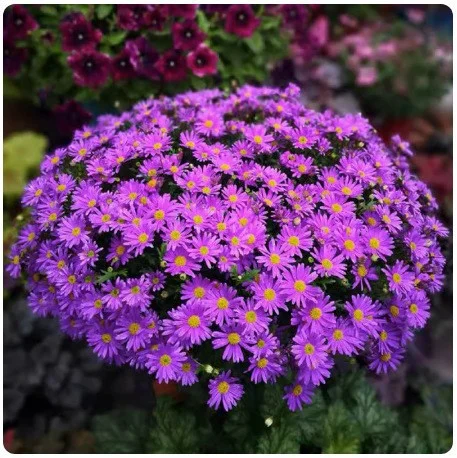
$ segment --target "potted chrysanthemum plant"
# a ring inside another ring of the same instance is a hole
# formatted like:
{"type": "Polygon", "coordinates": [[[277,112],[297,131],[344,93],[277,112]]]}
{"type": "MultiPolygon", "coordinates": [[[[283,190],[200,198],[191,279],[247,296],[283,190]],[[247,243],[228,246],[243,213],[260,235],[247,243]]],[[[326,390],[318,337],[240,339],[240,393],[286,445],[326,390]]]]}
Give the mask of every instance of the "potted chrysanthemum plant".
{"type": "Polygon", "coordinates": [[[406,346],[430,316],[430,295],[442,288],[444,259],[439,241],[449,233],[435,216],[437,205],[428,188],[409,170],[410,145],[396,137],[386,145],[363,116],[313,112],[300,104],[296,85],[284,89],[244,86],[231,93],[215,89],[143,101],[121,115],[101,115],[94,126],[77,131],[70,144],[47,155],[41,164],[41,175],[27,186],[22,200],[30,215],[13,247],[7,269],[13,275],[27,278],[30,306],[35,313],[59,319],[63,333],[85,341],[103,361],[148,372],[155,381],[203,388],[198,399],[214,409],[235,410],[247,395],[252,401],[266,387],[275,387],[290,411],[305,410],[335,371],[335,366],[357,363],[379,375],[396,369],[404,358],[406,346]]]}

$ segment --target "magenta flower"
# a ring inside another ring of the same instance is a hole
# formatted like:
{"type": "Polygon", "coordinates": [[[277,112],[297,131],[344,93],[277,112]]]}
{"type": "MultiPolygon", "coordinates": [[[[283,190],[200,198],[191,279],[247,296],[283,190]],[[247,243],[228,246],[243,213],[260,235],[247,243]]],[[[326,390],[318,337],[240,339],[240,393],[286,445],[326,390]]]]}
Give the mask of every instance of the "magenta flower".
{"type": "Polygon", "coordinates": [[[344,255],[337,255],[337,250],[331,246],[325,245],[318,250],[316,248],[312,253],[312,254],[316,261],[314,268],[318,275],[323,277],[334,276],[340,278],[344,278],[345,273],[346,269],[346,265],[343,260],[344,260],[344,255]]]}
{"type": "Polygon", "coordinates": [[[363,340],[349,319],[338,318],[333,328],[328,330],[327,337],[329,348],[333,354],[338,353],[350,356],[357,353],[357,351],[363,348],[363,340]]]}
{"type": "Polygon", "coordinates": [[[221,359],[237,362],[244,361],[244,356],[242,350],[242,348],[248,349],[248,344],[242,328],[238,326],[232,326],[230,327],[226,326],[221,328],[221,332],[217,331],[212,333],[213,341],[212,341],[214,349],[225,348],[221,359]]]}
{"type": "Polygon", "coordinates": [[[299,366],[305,365],[311,369],[318,366],[322,362],[325,360],[327,353],[327,345],[321,335],[306,332],[302,331],[300,334],[296,335],[293,339],[292,351],[299,366]]]}
{"type": "Polygon", "coordinates": [[[317,274],[311,271],[310,267],[299,264],[298,265],[291,267],[288,271],[284,272],[281,282],[281,289],[285,297],[292,303],[299,306],[305,307],[307,303],[316,303],[319,289],[310,284],[317,278],[317,274]]]}
{"type": "Polygon", "coordinates": [[[62,37],[62,49],[67,52],[76,51],[81,51],[95,48],[102,38],[102,34],[100,30],[93,28],[92,24],[88,21],[82,13],[74,13],[63,19],[59,27],[62,37]]]}
{"type": "Polygon", "coordinates": [[[186,360],[185,354],[179,346],[166,344],[159,344],[158,349],[148,354],[146,364],[149,373],[155,374],[159,383],[177,380],[180,374],[181,366],[186,360]]]}
{"type": "Polygon", "coordinates": [[[38,28],[38,23],[23,5],[16,4],[9,7],[5,12],[4,22],[5,34],[8,38],[15,41],[26,38],[29,33],[38,28]]]}
{"type": "Polygon", "coordinates": [[[95,89],[104,85],[109,77],[111,70],[111,59],[106,55],[92,49],[86,49],[86,50],[69,55],[67,60],[70,67],[73,71],[73,76],[76,84],[80,86],[86,86],[95,89]]]}
{"type": "Polygon", "coordinates": [[[345,302],[345,308],[349,314],[355,328],[365,332],[370,335],[376,337],[378,334],[379,323],[376,319],[378,315],[378,308],[376,304],[374,304],[371,298],[365,295],[354,295],[350,302],[345,302]]]}
{"type": "Polygon", "coordinates": [[[188,68],[192,71],[193,74],[199,77],[203,77],[209,75],[213,75],[217,73],[217,66],[219,58],[217,53],[212,50],[207,46],[201,43],[197,48],[188,54],[186,59],[188,68]]]}
{"type": "Polygon", "coordinates": [[[285,394],[283,398],[287,401],[287,405],[291,411],[302,410],[303,404],[311,404],[312,400],[313,390],[314,386],[311,384],[305,385],[299,382],[297,382],[292,385],[285,387],[285,394]]]}
{"type": "Polygon", "coordinates": [[[223,372],[209,382],[209,390],[210,398],[208,401],[208,405],[216,409],[222,404],[225,411],[231,410],[241,398],[244,392],[242,385],[237,383],[238,379],[231,376],[231,371],[223,372]]]}
{"type": "Polygon", "coordinates": [[[393,266],[388,266],[382,270],[386,275],[391,290],[398,294],[401,293],[406,294],[411,291],[414,287],[414,280],[415,276],[408,268],[403,261],[397,260],[393,266]]]}
{"type": "Polygon", "coordinates": [[[226,15],[225,30],[229,33],[235,34],[242,38],[246,38],[251,36],[260,24],[260,20],[255,15],[250,5],[230,5],[227,11],[226,15]]]}
{"type": "Polygon", "coordinates": [[[188,51],[194,50],[206,38],[206,34],[201,30],[199,28],[197,24],[194,20],[189,19],[182,22],[175,22],[172,26],[172,35],[174,47],[181,50],[188,51]]]}
{"type": "Polygon", "coordinates": [[[179,81],[185,79],[187,72],[187,68],[185,59],[183,55],[178,52],[174,50],[170,50],[161,55],[157,61],[155,65],[157,69],[160,73],[166,82],[170,82],[179,81]]]}

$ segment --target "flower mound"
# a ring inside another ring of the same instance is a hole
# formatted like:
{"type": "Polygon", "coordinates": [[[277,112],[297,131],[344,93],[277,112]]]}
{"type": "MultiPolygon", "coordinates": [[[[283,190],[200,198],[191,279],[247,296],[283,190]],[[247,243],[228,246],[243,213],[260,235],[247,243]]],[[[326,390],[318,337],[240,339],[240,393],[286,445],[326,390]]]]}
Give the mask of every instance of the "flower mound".
{"type": "Polygon", "coordinates": [[[118,364],[129,364],[153,374],[159,382],[177,381],[183,385],[195,384],[199,375],[214,374],[209,384],[209,406],[231,409],[243,395],[243,383],[286,383],[284,399],[292,411],[311,401],[313,389],[329,377],[335,359],[359,356],[367,360],[370,368],[378,373],[397,368],[404,354],[404,347],[430,315],[428,293],[441,289],[444,260],[437,240],[448,232],[434,216],[437,205],[426,186],[410,173],[407,158],[411,153],[408,144],[394,137],[390,148],[384,144],[362,116],[317,113],[300,105],[298,89],[292,85],[284,90],[244,86],[233,94],[210,90],[139,103],[131,111],[118,116],[101,116],[95,127],[78,131],[70,145],[47,156],[41,165],[42,175],[27,186],[22,202],[30,209],[31,221],[24,226],[12,251],[9,272],[17,277],[23,271],[29,280],[30,305],[37,314],[58,316],[63,330],[74,338],[85,338],[101,359],[118,364]]]}

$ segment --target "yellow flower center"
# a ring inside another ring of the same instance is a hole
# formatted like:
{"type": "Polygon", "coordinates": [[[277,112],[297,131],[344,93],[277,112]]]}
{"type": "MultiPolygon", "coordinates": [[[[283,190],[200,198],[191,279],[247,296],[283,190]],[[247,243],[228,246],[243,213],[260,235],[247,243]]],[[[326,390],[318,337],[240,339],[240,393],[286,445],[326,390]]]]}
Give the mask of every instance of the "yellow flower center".
{"type": "Polygon", "coordinates": [[[294,283],[294,289],[298,292],[302,292],[306,290],[306,285],[304,281],[302,280],[296,280],[294,283]]]}
{"type": "Polygon", "coordinates": [[[378,249],[380,245],[380,243],[379,239],[372,237],[369,242],[370,247],[374,249],[378,249]]]}
{"type": "Polygon", "coordinates": [[[363,265],[362,265],[358,267],[357,272],[360,277],[365,277],[367,274],[367,270],[365,266],[363,265]]]}
{"type": "Polygon", "coordinates": [[[230,387],[228,383],[224,381],[223,381],[218,384],[217,389],[220,394],[226,394],[229,390],[230,387]]]}
{"type": "Polygon", "coordinates": [[[344,336],[343,331],[339,329],[336,329],[333,333],[333,338],[338,341],[342,340],[344,336]]]}
{"type": "Polygon", "coordinates": [[[175,241],[179,240],[181,237],[181,233],[179,231],[175,230],[173,230],[170,234],[170,238],[175,241]]]}
{"type": "Polygon", "coordinates": [[[333,263],[328,259],[326,258],[321,261],[321,263],[322,267],[326,270],[329,270],[333,268],[333,263]]]}
{"type": "Polygon", "coordinates": [[[276,265],[280,263],[280,256],[277,254],[274,253],[270,255],[270,262],[274,265],[276,265]]]}
{"type": "Polygon", "coordinates": [[[257,342],[257,347],[261,349],[264,348],[265,344],[265,341],[261,339],[257,342]]]}
{"type": "Polygon", "coordinates": [[[189,326],[192,328],[196,328],[200,326],[200,320],[199,316],[195,315],[193,315],[189,317],[187,321],[189,326]]]}
{"type": "Polygon", "coordinates": [[[229,304],[229,303],[227,299],[223,297],[222,297],[217,300],[216,304],[218,308],[218,309],[223,310],[227,309],[229,304]]]}
{"type": "Polygon", "coordinates": [[[315,307],[311,309],[310,313],[310,317],[315,320],[316,320],[320,319],[322,315],[322,311],[320,308],[316,307],[315,307]]]}
{"type": "Polygon", "coordinates": [[[107,333],[103,333],[101,337],[103,342],[106,344],[110,343],[112,339],[111,335],[107,333]]]}
{"type": "Polygon", "coordinates": [[[70,284],[74,284],[76,281],[76,277],[73,275],[69,275],[67,279],[70,284]]]}
{"type": "Polygon", "coordinates": [[[268,300],[266,301],[271,301],[275,299],[276,298],[276,294],[274,290],[270,288],[266,288],[264,292],[264,299],[268,300]]]}
{"type": "Polygon", "coordinates": [[[131,335],[135,335],[139,332],[140,328],[140,325],[137,323],[131,323],[129,326],[129,332],[131,335]]]}
{"type": "Polygon", "coordinates": [[[165,367],[170,365],[172,361],[172,358],[167,354],[165,354],[161,356],[159,360],[160,365],[165,367]]]}
{"type": "Polygon", "coordinates": [[[254,311],[248,311],[247,313],[246,311],[245,318],[246,322],[251,324],[252,323],[256,322],[257,318],[256,312],[254,311]]]}
{"type": "Polygon", "coordinates": [[[353,316],[356,321],[360,321],[364,318],[364,314],[362,310],[358,309],[356,309],[353,314],[353,316]]]}
{"type": "Polygon", "coordinates": [[[257,367],[261,369],[265,368],[268,364],[268,360],[265,358],[261,358],[257,363],[257,367]]]}
{"type": "Polygon", "coordinates": [[[125,247],[121,245],[116,248],[116,253],[117,255],[121,255],[125,253],[125,247]]]}
{"type": "Polygon", "coordinates": [[[336,213],[340,213],[342,210],[342,206],[340,205],[341,204],[335,203],[331,205],[332,210],[336,213]]]}
{"type": "Polygon", "coordinates": [[[140,291],[140,287],[137,285],[133,286],[131,289],[131,293],[134,294],[138,294],[140,291]]]}
{"type": "Polygon", "coordinates": [[[293,392],[292,390],[294,396],[298,396],[302,393],[303,389],[301,385],[297,385],[293,388],[293,392]]]}
{"type": "Polygon", "coordinates": [[[232,236],[231,243],[234,246],[238,246],[240,242],[238,237],[234,236],[233,238],[232,236]]]}
{"type": "Polygon", "coordinates": [[[176,266],[181,267],[185,266],[187,262],[186,258],[183,256],[177,256],[174,262],[176,266]]]}
{"type": "Polygon", "coordinates": [[[153,144],[153,148],[154,150],[158,150],[162,147],[162,143],[158,142],[157,142],[153,144]]]}
{"type": "Polygon", "coordinates": [[[203,221],[203,217],[200,215],[195,215],[193,218],[194,223],[199,224],[201,224],[203,221]]]}
{"type": "Polygon", "coordinates": [[[209,248],[206,246],[201,246],[199,250],[201,255],[207,255],[209,252],[209,248]]]}
{"type": "Polygon", "coordinates": [[[262,137],[258,135],[254,136],[254,142],[257,144],[261,144],[262,142],[262,137]]]}
{"type": "Polygon", "coordinates": [[[213,121],[211,120],[207,120],[204,122],[204,126],[208,128],[211,128],[213,125],[213,121]]]}
{"type": "Polygon", "coordinates": [[[411,313],[416,314],[418,312],[418,308],[417,304],[414,303],[410,305],[409,309],[411,313]]]}
{"type": "Polygon", "coordinates": [[[399,308],[395,305],[391,305],[393,306],[390,306],[390,312],[393,317],[397,317],[398,316],[400,312],[399,308]]]}
{"type": "Polygon", "coordinates": [[[73,236],[77,236],[81,234],[81,229],[78,227],[76,227],[72,229],[72,234],[73,236]]]}
{"type": "Polygon", "coordinates": [[[349,187],[345,186],[344,186],[341,191],[344,195],[350,195],[352,194],[352,190],[349,187]]]}
{"type": "Polygon", "coordinates": [[[305,353],[308,355],[310,355],[314,354],[315,350],[315,348],[311,343],[307,343],[304,348],[305,353]]]}
{"type": "Polygon", "coordinates": [[[226,230],[226,224],[222,222],[221,222],[219,223],[218,223],[216,227],[219,232],[226,230]]]}
{"type": "Polygon", "coordinates": [[[384,329],[380,334],[380,338],[382,341],[386,341],[388,337],[388,335],[386,331],[384,329]]]}
{"type": "Polygon", "coordinates": [[[296,236],[291,236],[290,238],[289,236],[288,242],[291,246],[295,246],[295,247],[299,245],[300,241],[298,237],[296,236]]]}
{"type": "Polygon", "coordinates": [[[391,354],[389,353],[385,353],[381,355],[381,360],[384,362],[388,362],[391,358],[391,354]]]}
{"type": "Polygon", "coordinates": [[[141,233],[138,237],[138,241],[143,244],[147,242],[148,240],[148,235],[145,233],[141,233]]]}
{"type": "Polygon", "coordinates": [[[400,274],[396,273],[395,272],[392,276],[393,281],[398,284],[399,283],[401,282],[401,278],[400,274]]]}
{"type": "Polygon", "coordinates": [[[193,294],[195,295],[193,296],[200,299],[203,298],[205,295],[205,289],[202,287],[199,287],[195,288],[193,294]]]}
{"type": "Polygon", "coordinates": [[[228,334],[228,342],[232,345],[237,345],[240,341],[240,337],[238,333],[233,332],[233,333],[228,334]]]}
{"type": "Polygon", "coordinates": [[[353,251],[355,249],[355,245],[353,241],[351,240],[346,240],[344,243],[344,245],[345,249],[349,251],[353,251]]]}
{"type": "Polygon", "coordinates": [[[154,218],[157,220],[163,220],[165,216],[165,214],[163,210],[156,210],[154,214],[154,218]]]}

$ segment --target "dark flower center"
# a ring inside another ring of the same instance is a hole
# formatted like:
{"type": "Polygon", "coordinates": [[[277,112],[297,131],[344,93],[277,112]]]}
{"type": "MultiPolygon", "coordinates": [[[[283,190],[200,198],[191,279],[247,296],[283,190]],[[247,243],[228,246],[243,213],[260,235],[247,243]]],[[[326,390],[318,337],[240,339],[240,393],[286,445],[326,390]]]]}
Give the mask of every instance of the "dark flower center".
{"type": "Polygon", "coordinates": [[[237,16],[237,21],[242,24],[244,24],[247,20],[247,15],[243,12],[239,12],[237,16]]]}
{"type": "Polygon", "coordinates": [[[188,29],[184,32],[184,34],[185,38],[189,39],[193,37],[194,34],[192,30],[188,29]]]}
{"type": "Polygon", "coordinates": [[[84,62],[84,66],[87,71],[92,72],[95,70],[96,64],[93,60],[94,59],[88,59],[84,62]]]}
{"type": "Polygon", "coordinates": [[[196,62],[197,66],[201,67],[207,64],[207,59],[203,57],[199,57],[201,56],[197,57],[196,62]]]}

